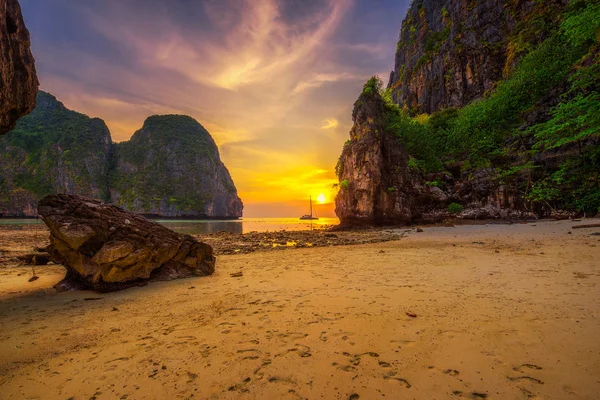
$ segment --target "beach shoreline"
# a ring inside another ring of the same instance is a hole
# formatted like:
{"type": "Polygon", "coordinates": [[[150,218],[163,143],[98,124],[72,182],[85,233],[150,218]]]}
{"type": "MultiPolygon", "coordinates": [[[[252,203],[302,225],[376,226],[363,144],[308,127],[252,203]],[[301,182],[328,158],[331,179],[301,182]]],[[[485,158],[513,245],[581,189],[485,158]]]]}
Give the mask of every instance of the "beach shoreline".
{"type": "MultiPolygon", "coordinates": [[[[39,280],[28,282],[32,269],[5,259],[0,264],[0,398],[39,398],[109,399],[116,398],[296,399],[301,398],[369,399],[373,398],[500,399],[595,399],[600,390],[600,290],[600,228],[571,230],[572,226],[598,220],[581,221],[537,221],[533,223],[439,226],[423,226],[423,233],[411,228],[382,230],[398,238],[370,243],[315,246],[278,251],[237,252],[218,256],[216,272],[211,276],[155,283],[118,292],[101,294],[88,291],[57,293],[51,287],[63,277],[64,267],[53,265],[35,267],[39,280]]],[[[44,229],[28,228],[0,236],[3,250],[12,236],[11,251],[27,251],[48,239],[44,229]]]]}

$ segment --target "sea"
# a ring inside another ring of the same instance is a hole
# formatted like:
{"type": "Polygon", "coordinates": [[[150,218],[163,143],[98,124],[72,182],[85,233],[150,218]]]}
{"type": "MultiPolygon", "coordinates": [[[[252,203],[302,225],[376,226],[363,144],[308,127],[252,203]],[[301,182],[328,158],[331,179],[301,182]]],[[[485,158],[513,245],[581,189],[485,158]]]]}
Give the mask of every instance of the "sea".
{"type": "MultiPolygon", "coordinates": [[[[292,231],[325,229],[340,223],[338,218],[320,218],[317,220],[301,220],[297,218],[244,218],[237,220],[157,220],[154,221],[180,233],[189,234],[207,234],[221,232],[239,233],[276,231],[285,230],[292,231]]],[[[16,229],[20,226],[31,224],[39,224],[44,223],[39,219],[0,219],[0,225],[10,225],[16,229]]]]}

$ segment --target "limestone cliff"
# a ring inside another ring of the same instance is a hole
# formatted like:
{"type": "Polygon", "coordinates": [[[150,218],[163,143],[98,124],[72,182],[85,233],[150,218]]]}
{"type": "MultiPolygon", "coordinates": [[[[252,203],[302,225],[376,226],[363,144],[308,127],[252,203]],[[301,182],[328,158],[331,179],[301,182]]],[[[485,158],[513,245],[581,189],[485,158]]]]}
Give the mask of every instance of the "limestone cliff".
{"type": "Polygon", "coordinates": [[[116,144],[112,142],[109,130],[102,120],[69,110],[51,94],[40,91],[37,97],[37,105],[33,112],[19,120],[14,130],[0,138],[0,216],[25,217],[37,217],[37,201],[46,195],[60,193],[81,195],[115,203],[131,211],[160,217],[182,217],[237,218],[242,216],[242,203],[227,169],[220,159],[218,149],[210,135],[198,122],[187,116],[154,116],[147,119],[142,129],[135,133],[130,141],[116,144]]]}
{"type": "Polygon", "coordinates": [[[430,113],[449,107],[461,107],[491,91],[495,86],[511,69],[522,55],[546,38],[552,27],[556,25],[561,12],[566,4],[566,0],[529,1],[525,0],[508,1],[499,0],[414,0],[402,24],[395,59],[395,66],[390,76],[389,85],[392,89],[395,102],[408,110],[411,114],[430,113]]]}
{"type": "Polygon", "coordinates": [[[600,43],[600,3],[595,0],[552,1],[450,0],[414,0],[403,23],[396,54],[395,67],[386,90],[375,76],[366,83],[353,111],[354,123],[337,168],[340,190],[336,200],[336,211],[343,224],[367,223],[372,224],[440,221],[449,217],[474,218],[534,218],[542,216],[562,217],[600,214],[600,43]]]}
{"type": "Polygon", "coordinates": [[[201,217],[220,218],[241,217],[243,206],[227,169],[220,159],[218,148],[209,133],[193,118],[182,115],[150,116],[128,142],[120,143],[115,146],[115,167],[111,180],[111,197],[113,202],[130,210],[145,214],[173,217],[201,217]]]}
{"type": "Polygon", "coordinates": [[[422,173],[416,168],[409,166],[410,157],[398,138],[391,134],[385,126],[387,107],[378,91],[368,88],[361,93],[355,104],[353,112],[353,126],[350,132],[350,140],[346,142],[336,169],[340,183],[340,189],[336,197],[336,213],[342,225],[377,225],[409,223],[420,216],[427,207],[436,201],[436,189],[426,186],[422,173]]]}
{"type": "Polygon", "coordinates": [[[33,112],[19,120],[14,130],[0,138],[0,215],[33,217],[37,215],[37,201],[48,194],[61,193],[77,194],[107,200],[108,196],[108,177],[112,144],[109,131],[103,120],[69,110],[52,95],[39,90],[37,97],[37,105],[33,112]]]}
{"type": "Polygon", "coordinates": [[[24,23],[19,4],[17,0],[0,0],[0,135],[5,134],[14,127],[17,119],[33,110],[39,83],[37,77],[33,57],[30,51],[30,40],[29,33],[24,23]]]}

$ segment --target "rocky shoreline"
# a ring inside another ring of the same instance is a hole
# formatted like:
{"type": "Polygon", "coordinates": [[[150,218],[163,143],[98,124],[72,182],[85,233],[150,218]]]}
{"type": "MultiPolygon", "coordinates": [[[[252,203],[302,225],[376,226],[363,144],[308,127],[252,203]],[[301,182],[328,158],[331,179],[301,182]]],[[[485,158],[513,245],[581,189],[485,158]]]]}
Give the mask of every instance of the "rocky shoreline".
{"type": "MultiPolygon", "coordinates": [[[[323,247],[379,243],[399,240],[413,233],[419,233],[431,228],[473,225],[505,225],[555,221],[568,219],[575,224],[583,220],[573,219],[557,216],[557,218],[540,220],[533,218],[519,220],[442,218],[427,224],[411,226],[363,227],[345,228],[341,225],[328,227],[328,229],[291,231],[287,230],[260,232],[237,233],[221,232],[210,234],[191,236],[210,245],[213,249],[216,256],[225,255],[247,254],[257,252],[264,252],[323,247]]],[[[44,224],[27,224],[25,225],[0,225],[0,267],[20,263],[25,256],[49,245],[49,232],[44,224]]]]}
{"type": "MultiPolygon", "coordinates": [[[[332,232],[326,230],[288,231],[284,230],[269,232],[251,232],[240,234],[223,232],[205,235],[192,235],[195,239],[203,241],[213,247],[215,256],[226,255],[245,254],[264,251],[277,251],[292,249],[376,243],[402,239],[408,232],[412,232],[418,229],[405,227],[401,230],[377,229],[352,230],[332,232]]],[[[39,224],[30,224],[26,225],[0,225],[0,267],[20,263],[19,258],[36,250],[43,249],[49,245],[49,232],[45,225],[39,224]]]]}

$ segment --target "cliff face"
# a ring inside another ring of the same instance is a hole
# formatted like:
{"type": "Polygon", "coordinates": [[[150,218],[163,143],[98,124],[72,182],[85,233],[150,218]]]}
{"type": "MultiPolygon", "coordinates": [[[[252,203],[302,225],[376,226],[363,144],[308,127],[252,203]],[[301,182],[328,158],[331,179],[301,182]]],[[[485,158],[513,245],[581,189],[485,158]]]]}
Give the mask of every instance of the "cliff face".
{"type": "Polygon", "coordinates": [[[600,214],[600,25],[600,4],[595,0],[552,1],[448,0],[414,0],[403,23],[396,55],[396,64],[386,91],[376,76],[369,80],[355,105],[353,126],[337,167],[340,189],[336,201],[336,211],[343,224],[367,223],[372,224],[441,221],[450,217],[473,219],[557,217],[600,214]]]}
{"type": "Polygon", "coordinates": [[[37,105],[33,112],[19,120],[15,129],[0,139],[0,214],[16,216],[36,216],[37,200],[48,194],[59,193],[78,194],[108,200],[108,173],[112,141],[108,129],[103,121],[66,109],[63,104],[50,94],[40,91],[37,96],[37,105]]]}
{"type": "Polygon", "coordinates": [[[14,130],[0,138],[0,216],[27,217],[37,216],[37,201],[46,195],[60,193],[81,195],[119,204],[131,211],[168,217],[241,217],[243,207],[228,171],[220,160],[217,147],[207,131],[192,118],[185,116],[154,116],[147,119],[142,129],[134,134],[129,142],[113,144],[108,129],[103,121],[69,110],[52,95],[41,91],[37,95],[37,105],[33,112],[19,120],[14,130]]]}
{"type": "Polygon", "coordinates": [[[128,142],[116,144],[115,167],[111,181],[111,197],[113,202],[130,210],[146,214],[174,217],[241,217],[243,206],[227,169],[220,159],[218,148],[209,133],[196,121],[190,117],[181,115],[150,116],[128,142]]]}
{"type": "Polygon", "coordinates": [[[420,216],[429,206],[437,201],[435,188],[427,187],[420,171],[409,166],[410,157],[398,139],[387,131],[385,124],[387,110],[381,95],[375,90],[365,90],[358,99],[353,110],[353,126],[350,132],[350,139],[345,145],[337,167],[340,189],[335,199],[336,207],[335,211],[342,225],[379,225],[409,223],[420,216]]]}
{"type": "Polygon", "coordinates": [[[30,40],[29,33],[24,23],[19,4],[17,0],[0,0],[0,135],[5,134],[13,128],[18,118],[32,111],[35,106],[35,99],[39,84],[35,70],[34,59],[30,51],[30,40]]]}
{"type": "Polygon", "coordinates": [[[389,80],[394,101],[412,114],[431,113],[446,108],[463,106],[491,91],[495,86],[514,66],[521,55],[545,39],[551,28],[557,24],[558,17],[566,4],[566,0],[529,1],[525,0],[506,1],[502,0],[414,0],[402,25],[395,58],[395,65],[389,80]]]}

